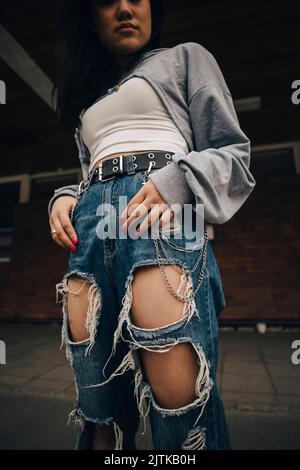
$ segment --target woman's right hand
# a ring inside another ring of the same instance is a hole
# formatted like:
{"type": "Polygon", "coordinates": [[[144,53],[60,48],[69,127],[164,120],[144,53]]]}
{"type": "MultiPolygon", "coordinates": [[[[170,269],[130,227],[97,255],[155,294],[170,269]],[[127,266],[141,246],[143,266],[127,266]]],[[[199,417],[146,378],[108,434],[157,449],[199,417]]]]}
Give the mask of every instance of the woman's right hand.
{"type": "Polygon", "coordinates": [[[51,211],[49,219],[49,223],[51,228],[51,232],[56,229],[56,232],[52,236],[53,241],[59,245],[64,248],[68,248],[76,252],[77,235],[71,222],[70,217],[71,211],[74,204],[74,197],[66,195],[67,196],[59,196],[54,202],[51,211]]]}

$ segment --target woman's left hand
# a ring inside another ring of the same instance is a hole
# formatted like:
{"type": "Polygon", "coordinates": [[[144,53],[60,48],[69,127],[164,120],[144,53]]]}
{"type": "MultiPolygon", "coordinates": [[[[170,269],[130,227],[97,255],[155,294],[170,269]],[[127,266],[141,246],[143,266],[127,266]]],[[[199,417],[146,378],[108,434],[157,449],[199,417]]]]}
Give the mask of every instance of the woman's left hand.
{"type": "Polygon", "coordinates": [[[158,222],[158,226],[160,227],[165,223],[170,222],[174,214],[170,207],[162,197],[151,180],[148,180],[129,202],[128,204],[122,213],[120,218],[122,226],[122,229],[125,233],[132,221],[136,221],[137,218],[142,219],[139,230],[134,233],[139,236],[153,224],[158,222]],[[144,215],[148,213],[148,216],[144,215]]]}

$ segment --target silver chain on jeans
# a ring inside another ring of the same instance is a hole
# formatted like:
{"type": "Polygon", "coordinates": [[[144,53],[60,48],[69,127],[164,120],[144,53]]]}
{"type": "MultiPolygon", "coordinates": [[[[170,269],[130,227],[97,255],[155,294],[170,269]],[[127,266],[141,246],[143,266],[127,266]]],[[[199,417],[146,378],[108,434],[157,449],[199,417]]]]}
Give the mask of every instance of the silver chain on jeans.
{"type": "Polygon", "coordinates": [[[73,218],[73,215],[75,207],[79,199],[78,195],[77,197],[77,192],[74,199],[74,201],[70,214],[70,219],[72,222],[73,218]]]}
{"type": "Polygon", "coordinates": [[[79,184],[78,190],[76,192],[74,198],[75,198],[70,214],[70,219],[72,222],[74,210],[78,202],[81,197],[82,193],[86,191],[89,188],[91,180],[91,174],[89,174],[87,178],[82,180],[79,184]],[[83,183],[84,185],[82,189],[82,187],[83,183]]]}
{"type": "MultiPolygon", "coordinates": [[[[158,244],[159,243],[166,258],[174,268],[178,271],[182,273],[182,268],[177,265],[172,259],[167,252],[159,235],[159,229],[155,228],[151,225],[151,239],[153,237],[159,267],[163,275],[168,291],[179,300],[186,302],[192,300],[195,296],[201,286],[203,279],[204,273],[204,269],[206,264],[207,250],[208,236],[206,224],[204,222],[204,240],[202,248],[199,251],[199,255],[194,267],[190,271],[191,273],[195,271],[201,259],[203,259],[202,267],[201,268],[198,279],[196,289],[194,289],[192,294],[188,296],[182,296],[175,291],[172,287],[167,277],[161,255],[160,256],[158,244]],[[152,233],[154,236],[152,237],[152,233]]],[[[148,169],[146,179],[142,178],[144,181],[144,185],[148,180],[148,176],[152,169],[151,161],[148,169]]]]}
{"type": "Polygon", "coordinates": [[[159,252],[158,241],[161,246],[162,250],[169,261],[171,265],[181,272],[182,272],[182,268],[178,268],[178,266],[174,263],[172,259],[166,251],[160,238],[154,231],[153,227],[151,227],[151,232],[154,233],[154,237],[153,238],[156,251],[157,258],[160,269],[162,273],[167,286],[168,291],[179,300],[184,301],[188,301],[194,298],[202,283],[206,261],[207,251],[207,247],[208,237],[206,225],[204,223],[204,240],[203,247],[199,251],[199,256],[191,272],[194,272],[198,265],[201,258],[203,258],[203,263],[199,275],[196,288],[191,295],[182,296],[175,291],[170,284],[166,274],[163,262],[161,256],[159,252]]]}
{"type": "MultiPolygon", "coordinates": [[[[203,255],[203,248],[201,248],[199,252],[199,256],[196,262],[194,267],[191,270],[190,268],[190,272],[194,272],[197,268],[201,258],[203,255]]],[[[164,253],[167,259],[169,259],[171,262],[171,259],[168,254],[165,247],[164,246],[160,238],[158,240],[161,246],[162,250],[164,253]]],[[[178,268],[179,271],[181,271],[181,268],[178,268]]],[[[206,227],[205,228],[206,230],[206,227]]],[[[204,236],[205,238],[205,235],[204,236]]],[[[176,266],[177,268],[177,265],[176,266]]]]}

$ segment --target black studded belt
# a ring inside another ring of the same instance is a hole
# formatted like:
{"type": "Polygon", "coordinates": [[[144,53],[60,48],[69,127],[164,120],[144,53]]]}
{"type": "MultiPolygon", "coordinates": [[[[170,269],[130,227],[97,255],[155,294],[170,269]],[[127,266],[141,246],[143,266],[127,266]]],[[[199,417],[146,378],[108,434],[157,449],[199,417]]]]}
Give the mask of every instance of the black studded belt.
{"type": "Polygon", "coordinates": [[[172,156],[175,152],[161,151],[153,151],[136,154],[122,155],[110,159],[100,163],[98,167],[89,174],[90,185],[99,181],[103,182],[113,178],[119,175],[130,175],[135,173],[138,171],[148,170],[149,172],[153,169],[159,169],[172,162],[172,156]]]}

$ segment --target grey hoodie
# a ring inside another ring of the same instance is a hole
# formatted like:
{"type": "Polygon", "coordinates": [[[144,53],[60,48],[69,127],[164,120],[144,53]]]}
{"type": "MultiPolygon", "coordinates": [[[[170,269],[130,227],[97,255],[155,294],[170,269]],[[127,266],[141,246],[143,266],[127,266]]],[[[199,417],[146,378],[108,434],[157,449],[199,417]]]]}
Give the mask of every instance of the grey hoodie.
{"type": "MultiPolygon", "coordinates": [[[[152,170],[149,177],[163,198],[170,206],[175,203],[183,204],[188,203],[204,204],[204,218],[207,223],[222,224],[229,220],[240,208],[253,190],[256,183],[249,170],[250,160],[250,141],[240,128],[231,95],[221,71],[213,55],[200,44],[193,42],[186,42],[170,48],[158,48],[143,54],[136,66],[121,79],[120,84],[134,76],[145,78],[161,98],[175,124],[188,143],[189,154],[175,153],[171,164],[160,169],[152,170]]],[[[86,179],[90,162],[90,153],[82,138],[79,125],[74,135],[78,148],[83,178],[86,179]]],[[[49,216],[54,200],[63,195],[75,196],[79,185],[71,185],[56,189],[48,205],[49,216]]],[[[114,92],[114,87],[107,92],[114,92]]]]}

